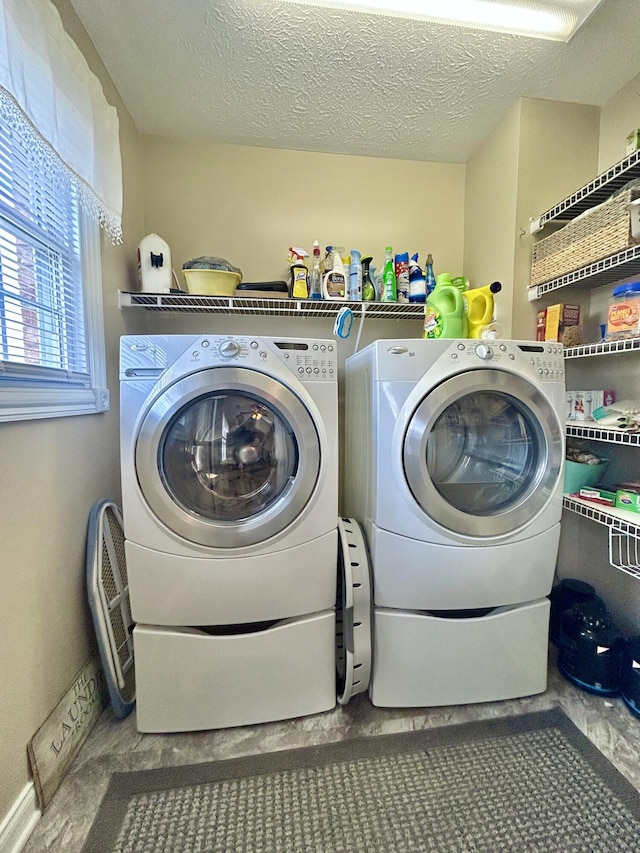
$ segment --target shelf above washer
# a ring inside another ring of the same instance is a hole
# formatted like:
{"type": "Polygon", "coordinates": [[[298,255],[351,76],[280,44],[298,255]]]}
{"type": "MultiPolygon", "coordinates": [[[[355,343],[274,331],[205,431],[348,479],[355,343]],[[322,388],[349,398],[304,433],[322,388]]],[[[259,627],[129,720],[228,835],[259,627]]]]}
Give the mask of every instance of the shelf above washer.
{"type": "Polygon", "coordinates": [[[420,303],[360,302],[255,298],[244,297],[238,298],[197,295],[182,293],[156,293],[119,291],[119,308],[138,308],[150,311],[156,311],[190,313],[211,313],[256,316],[279,316],[311,318],[334,318],[342,308],[348,307],[353,311],[355,318],[417,320],[424,318],[425,305],[420,303]]]}

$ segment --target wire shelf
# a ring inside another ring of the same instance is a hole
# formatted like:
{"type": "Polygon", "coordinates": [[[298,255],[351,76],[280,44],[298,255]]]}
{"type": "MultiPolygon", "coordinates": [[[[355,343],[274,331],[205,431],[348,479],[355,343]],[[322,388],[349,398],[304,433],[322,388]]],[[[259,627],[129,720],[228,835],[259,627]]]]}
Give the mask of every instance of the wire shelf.
{"type": "Polygon", "coordinates": [[[610,341],[605,341],[564,348],[564,354],[565,359],[569,359],[620,353],[634,351],[640,349],[640,338],[627,338],[610,341]]]}
{"type": "Polygon", "coordinates": [[[568,286],[577,286],[592,288],[616,282],[624,278],[640,274],[640,245],[636,245],[615,254],[584,266],[552,280],[528,288],[529,302],[539,299],[546,294],[568,286]]]}
{"type": "Polygon", "coordinates": [[[609,561],[612,566],[636,578],[640,578],[640,543],[637,535],[632,535],[613,526],[609,528],[609,561]]]}
{"type": "Polygon", "coordinates": [[[542,230],[546,224],[552,221],[565,221],[573,219],[585,211],[590,209],[604,201],[614,192],[622,187],[629,181],[640,176],[640,151],[635,151],[613,166],[539,216],[531,220],[530,233],[535,234],[542,230]]]}
{"type": "Polygon", "coordinates": [[[631,432],[619,429],[603,429],[595,426],[582,425],[578,426],[573,423],[566,423],[566,435],[569,437],[588,439],[629,446],[640,446],[640,432],[631,432]]]}
{"type": "Polygon", "coordinates": [[[334,318],[342,308],[349,307],[357,318],[365,316],[369,319],[422,319],[424,315],[424,303],[359,302],[257,298],[244,297],[239,298],[185,294],[175,294],[131,292],[119,291],[119,308],[140,308],[152,311],[212,313],[257,316],[272,316],[334,318]]]}
{"type": "Polygon", "coordinates": [[[565,494],[563,498],[563,508],[609,527],[614,526],[621,532],[640,538],[640,515],[625,510],[621,510],[611,507],[607,507],[573,497],[565,494]]]}

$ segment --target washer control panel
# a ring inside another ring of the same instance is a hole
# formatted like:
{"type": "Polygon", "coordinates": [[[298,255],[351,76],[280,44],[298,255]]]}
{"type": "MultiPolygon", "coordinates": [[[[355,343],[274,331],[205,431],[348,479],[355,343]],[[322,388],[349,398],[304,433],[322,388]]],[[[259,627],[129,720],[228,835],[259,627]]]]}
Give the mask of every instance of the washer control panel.
{"type": "Polygon", "coordinates": [[[498,365],[525,359],[540,381],[556,381],[564,379],[563,345],[551,342],[534,342],[483,340],[460,340],[455,343],[450,352],[451,360],[465,366],[475,366],[481,363],[498,365]]]}
{"type": "Polygon", "coordinates": [[[303,379],[335,380],[337,376],[336,342],[328,340],[286,339],[212,335],[202,337],[196,341],[191,353],[191,359],[205,365],[228,363],[240,363],[247,367],[267,364],[274,359],[278,359],[287,365],[290,370],[303,379]]]}

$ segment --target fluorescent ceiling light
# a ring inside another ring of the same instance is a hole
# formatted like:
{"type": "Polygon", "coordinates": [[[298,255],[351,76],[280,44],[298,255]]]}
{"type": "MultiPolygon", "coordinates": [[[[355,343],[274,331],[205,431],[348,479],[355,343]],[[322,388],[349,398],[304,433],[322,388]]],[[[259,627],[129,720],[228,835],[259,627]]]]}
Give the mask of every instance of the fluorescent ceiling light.
{"type": "Polygon", "coordinates": [[[600,4],[603,0],[288,0],[303,5],[362,11],[377,14],[525,36],[567,42],[600,4]]]}

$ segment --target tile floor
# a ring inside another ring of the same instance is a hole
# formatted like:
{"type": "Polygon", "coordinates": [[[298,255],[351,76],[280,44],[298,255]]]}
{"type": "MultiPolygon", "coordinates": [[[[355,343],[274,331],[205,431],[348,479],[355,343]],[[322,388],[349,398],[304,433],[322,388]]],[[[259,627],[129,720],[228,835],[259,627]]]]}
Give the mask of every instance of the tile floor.
{"type": "Polygon", "coordinates": [[[198,733],[153,735],[137,733],[134,713],[124,720],[116,720],[109,707],[104,711],[71,767],[24,849],[24,853],[43,853],[47,851],[74,853],[81,850],[112,772],[194,763],[318,744],[344,739],[455,724],[472,720],[506,716],[560,707],[640,792],[640,720],[633,716],[620,699],[606,699],[577,690],[558,673],[554,663],[555,653],[551,650],[548,688],[545,693],[516,700],[451,707],[411,709],[384,709],[373,707],[367,696],[357,697],[345,707],[337,706],[333,711],[295,720],[198,733]]]}

